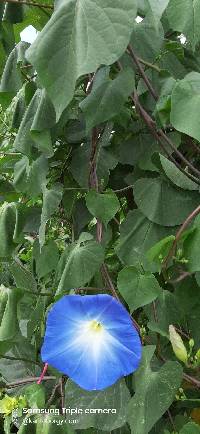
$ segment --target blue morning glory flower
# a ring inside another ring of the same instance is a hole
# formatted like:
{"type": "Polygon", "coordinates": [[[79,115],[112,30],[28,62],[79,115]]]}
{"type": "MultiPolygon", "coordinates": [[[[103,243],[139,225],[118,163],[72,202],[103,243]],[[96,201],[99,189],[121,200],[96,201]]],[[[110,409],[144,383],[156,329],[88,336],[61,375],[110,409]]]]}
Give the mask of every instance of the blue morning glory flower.
{"type": "Polygon", "coordinates": [[[55,303],[48,313],[46,331],[43,345],[41,351],[42,360],[68,376],[83,389],[90,390],[100,390],[112,385],[120,378],[129,374],[136,370],[140,362],[142,348],[140,338],[134,326],[128,313],[121,303],[111,296],[105,294],[80,296],[81,295],[71,295],[65,296],[55,303]]]}

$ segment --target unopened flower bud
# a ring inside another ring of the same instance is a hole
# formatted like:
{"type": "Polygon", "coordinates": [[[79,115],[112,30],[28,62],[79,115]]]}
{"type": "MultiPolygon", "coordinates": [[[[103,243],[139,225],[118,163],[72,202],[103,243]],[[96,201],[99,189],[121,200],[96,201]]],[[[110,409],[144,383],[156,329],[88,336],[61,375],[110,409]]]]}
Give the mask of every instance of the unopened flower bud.
{"type": "Polygon", "coordinates": [[[178,359],[184,363],[186,364],[188,360],[188,355],[185,346],[181,337],[176,331],[173,325],[170,325],[169,327],[170,341],[172,345],[173,350],[177,358],[178,359]]]}

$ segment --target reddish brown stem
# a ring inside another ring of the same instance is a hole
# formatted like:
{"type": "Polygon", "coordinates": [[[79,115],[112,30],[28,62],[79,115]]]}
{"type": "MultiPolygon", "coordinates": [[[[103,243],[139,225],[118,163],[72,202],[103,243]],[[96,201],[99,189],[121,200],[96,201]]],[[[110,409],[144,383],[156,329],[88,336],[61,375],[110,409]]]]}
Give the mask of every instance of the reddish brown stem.
{"type": "Polygon", "coordinates": [[[175,252],[176,248],[177,245],[180,240],[183,233],[187,228],[192,221],[200,212],[200,206],[198,206],[187,218],[182,225],[178,231],[176,235],[175,239],[169,252],[162,265],[162,269],[165,270],[167,267],[170,260],[173,256],[175,252]]]}
{"type": "MultiPolygon", "coordinates": [[[[40,377],[30,377],[28,378],[22,379],[15,381],[17,382],[6,384],[5,388],[13,388],[18,387],[25,384],[33,383],[38,380],[39,380],[40,377]]],[[[43,381],[54,380],[56,380],[56,377],[54,376],[44,376],[43,379],[43,381]]]]}
{"type": "MultiPolygon", "coordinates": [[[[184,170],[170,154],[165,147],[161,139],[161,135],[163,135],[163,139],[167,142],[175,153],[177,153],[176,147],[175,146],[169,138],[160,130],[157,132],[156,128],[156,124],[146,111],[144,109],[140,103],[138,97],[137,93],[135,90],[134,95],[131,96],[133,101],[141,116],[144,121],[154,137],[158,142],[168,157],[184,175],[193,180],[196,184],[200,185],[200,180],[184,170]]],[[[196,173],[196,171],[199,173],[195,167],[186,159],[178,150],[178,155],[180,159],[182,159],[188,167],[190,167],[192,171],[196,173]]]]}
{"type": "Polygon", "coordinates": [[[149,80],[138,58],[134,52],[134,51],[130,44],[129,43],[128,49],[131,57],[135,64],[136,64],[141,76],[150,92],[155,100],[157,101],[158,100],[158,96],[152,85],[149,80]]]}
{"type": "Polygon", "coordinates": [[[48,363],[45,363],[43,370],[37,382],[37,384],[40,384],[42,381],[45,375],[48,368],[48,363]]]}
{"type": "MultiPolygon", "coordinates": [[[[151,117],[145,110],[140,103],[136,90],[131,97],[142,118],[150,130],[152,134],[158,142],[168,157],[176,166],[186,176],[191,179],[199,185],[200,185],[200,180],[184,170],[170,154],[165,147],[161,139],[161,136],[164,141],[168,143],[168,144],[176,155],[200,178],[200,172],[178,151],[173,143],[168,137],[162,130],[157,130],[155,121],[151,117]]],[[[152,92],[152,86],[148,79],[143,69],[140,64],[140,69],[141,75],[146,83],[148,89],[152,92]]],[[[120,70],[124,69],[119,61],[117,63],[120,70]]],[[[132,57],[133,55],[136,63],[135,55],[132,49],[132,57]]],[[[131,46],[129,50],[130,52],[131,46]]],[[[153,96],[156,97],[156,95],[153,96]]],[[[138,63],[138,58],[137,61],[138,63]]],[[[153,90],[155,93],[154,89],[153,90]]]]}

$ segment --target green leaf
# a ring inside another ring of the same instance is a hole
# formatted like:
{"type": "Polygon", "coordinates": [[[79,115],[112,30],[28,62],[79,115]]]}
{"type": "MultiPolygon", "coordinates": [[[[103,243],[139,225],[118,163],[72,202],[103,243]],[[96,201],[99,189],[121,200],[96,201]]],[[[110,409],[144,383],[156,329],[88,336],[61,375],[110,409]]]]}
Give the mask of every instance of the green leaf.
{"type": "Polygon", "coordinates": [[[137,165],[140,169],[147,170],[151,170],[155,171],[155,167],[152,162],[151,158],[154,153],[159,151],[159,145],[155,142],[150,134],[137,134],[123,142],[123,146],[121,146],[121,142],[115,147],[115,151],[118,159],[122,164],[127,164],[135,166],[137,165]]]}
{"type": "Polygon", "coordinates": [[[2,284],[0,287],[0,341],[11,340],[19,331],[19,327],[17,315],[17,305],[22,295],[17,289],[13,289],[7,288],[2,284]]]}
{"type": "Polygon", "coordinates": [[[78,429],[85,429],[91,427],[105,431],[113,430],[123,426],[126,421],[127,405],[130,399],[130,394],[128,389],[124,380],[121,380],[112,386],[101,391],[87,391],[82,389],[70,380],[68,380],[65,389],[65,393],[66,407],[68,407],[68,402],[70,402],[70,408],[77,408],[82,410],[80,414],[78,414],[78,421],[75,426],[78,429]],[[102,412],[95,412],[95,409],[100,409],[102,412]],[[102,411],[106,408],[106,411],[102,411]]]}
{"type": "Polygon", "coordinates": [[[20,125],[14,144],[15,149],[26,155],[31,156],[32,147],[37,148],[41,152],[42,152],[48,157],[52,156],[53,152],[50,129],[54,126],[55,122],[55,114],[54,109],[44,89],[38,89],[31,100],[29,105],[26,111],[23,119],[20,125]]]}
{"type": "Polygon", "coordinates": [[[141,365],[139,369],[135,374],[135,395],[130,401],[128,405],[129,422],[131,427],[132,434],[147,434],[166,411],[172,403],[176,393],[181,384],[182,378],[182,368],[179,363],[169,361],[164,364],[158,372],[152,371],[150,364],[155,348],[156,347],[148,346],[143,348],[143,357],[141,365]]]}
{"type": "Polygon", "coordinates": [[[18,288],[27,290],[31,292],[37,292],[37,284],[31,272],[18,260],[17,260],[11,264],[9,268],[14,278],[15,283],[18,288]]]}
{"type": "Polygon", "coordinates": [[[145,17],[145,19],[149,17],[151,17],[152,21],[154,24],[155,29],[158,30],[160,22],[160,20],[169,2],[169,0],[162,0],[161,2],[157,0],[146,0],[147,8],[147,13],[145,17]]]}
{"type": "Polygon", "coordinates": [[[172,186],[163,179],[159,178],[150,179],[149,178],[138,179],[133,188],[135,201],[138,207],[148,219],[158,224],[165,226],[171,226],[180,225],[194,209],[198,206],[200,199],[199,193],[191,191],[192,192],[187,192],[172,186]]]}
{"type": "MultiPolygon", "coordinates": [[[[88,188],[88,182],[90,170],[88,162],[91,154],[91,149],[90,145],[84,143],[84,144],[79,147],[73,151],[72,157],[71,168],[71,172],[74,178],[81,187],[88,188]]],[[[109,179],[110,171],[116,167],[118,161],[114,154],[106,142],[105,146],[100,140],[98,144],[97,161],[96,160],[97,168],[97,173],[99,184],[104,188],[107,184],[109,179]]]]}
{"type": "Polygon", "coordinates": [[[168,290],[162,291],[161,295],[157,298],[156,302],[157,322],[155,322],[154,315],[150,306],[145,307],[145,311],[150,320],[148,326],[151,330],[156,331],[159,329],[159,333],[164,336],[168,336],[169,330],[169,325],[180,324],[182,319],[184,315],[181,309],[180,304],[174,294],[171,293],[168,290]]]}
{"type": "Polygon", "coordinates": [[[200,434],[200,427],[196,424],[192,422],[187,423],[180,431],[179,434],[200,434]]]}
{"type": "MultiPolygon", "coordinates": [[[[134,71],[130,68],[124,70],[118,74],[116,78],[112,80],[108,77],[104,77],[104,79],[100,81],[100,83],[93,87],[91,93],[80,103],[80,107],[84,114],[85,115],[87,130],[89,130],[95,126],[112,118],[118,114],[121,110],[124,104],[127,100],[129,95],[133,92],[134,88],[134,71]],[[94,110],[94,106],[98,106],[98,110],[94,110]]],[[[99,73],[102,71],[100,69],[99,73]]]]}
{"type": "Polygon", "coordinates": [[[34,348],[27,339],[20,335],[17,335],[13,341],[6,342],[0,342],[0,353],[6,357],[0,357],[0,372],[3,378],[8,382],[14,382],[18,379],[22,379],[28,376],[35,376],[38,371],[38,366],[36,372],[36,364],[34,363],[36,359],[35,349],[34,348]],[[21,358],[26,360],[17,360],[21,358]]]}
{"type": "Polygon", "coordinates": [[[162,45],[164,37],[164,33],[162,25],[159,26],[159,31],[155,27],[155,25],[153,17],[149,16],[148,19],[146,18],[140,23],[133,23],[133,30],[131,38],[131,45],[133,45],[134,49],[139,57],[147,61],[151,62],[155,60],[159,53],[162,45]]]}
{"type": "Polygon", "coordinates": [[[119,291],[128,305],[131,313],[138,308],[150,303],[156,299],[161,293],[161,289],[157,280],[154,275],[148,272],[142,274],[136,267],[130,266],[122,269],[118,275],[118,279],[117,284],[119,291]]]}
{"type": "Polygon", "coordinates": [[[103,249],[101,245],[95,241],[89,240],[83,240],[82,241],[80,237],[77,242],[73,243],[67,247],[62,255],[59,263],[57,272],[56,281],[59,282],[57,292],[58,293],[83,286],[90,281],[96,272],[100,267],[104,259],[104,253],[103,249]]]}
{"type": "Polygon", "coordinates": [[[39,408],[45,408],[45,393],[44,386],[41,384],[34,384],[26,386],[23,390],[23,396],[24,394],[28,402],[29,407],[32,408],[36,409],[39,408]]]}
{"type": "Polygon", "coordinates": [[[24,55],[26,50],[29,46],[29,44],[25,42],[21,42],[15,46],[15,47],[11,52],[7,60],[3,73],[1,80],[0,89],[0,102],[3,106],[5,108],[8,106],[13,98],[22,86],[23,82],[23,77],[20,70],[20,65],[26,63],[24,55]]]}
{"type": "Polygon", "coordinates": [[[92,219],[92,217],[88,210],[86,206],[85,199],[86,198],[81,198],[79,199],[78,199],[75,205],[74,212],[74,227],[75,239],[79,239],[78,238],[80,235],[82,230],[88,226],[92,219]]]}
{"type": "Polygon", "coordinates": [[[148,262],[146,256],[146,252],[154,245],[162,239],[173,232],[175,228],[166,228],[159,225],[153,223],[149,220],[138,210],[133,210],[128,213],[128,215],[124,221],[121,226],[121,231],[120,235],[119,242],[116,248],[116,252],[122,262],[127,265],[136,265],[142,263],[145,270],[154,271],[157,267],[153,269],[148,262]]]}
{"type": "Polygon", "coordinates": [[[162,267],[162,263],[164,259],[165,258],[166,258],[168,254],[170,249],[172,246],[175,239],[175,236],[173,235],[168,235],[170,236],[164,238],[154,245],[147,251],[146,255],[150,263],[152,262],[156,264],[157,264],[157,269],[156,271],[160,272],[162,267]]]}
{"type": "Polygon", "coordinates": [[[16,190],[17,191],[26,193],[31,196],[36,196],[41,193],[43,189],[47,182],[46,178],[48,171],[48,162],[47,158],[43,154],[31,163],[30,165],[28,157],[24,156],[15,164],[14,169],[14,179],[13,184],[16,190]]]}
{"type": "Polygon", "coordinates": [[[43,190],[43,204],[41,218],[41,224],[39,230],[39,241],[41,248],[44,244],[45,242],[45,233],[46,225],[48,221],[55,212],[57,211],[62,198],[63,190],[63,188],[61,184],[56,184],[49,190],[45,187],[43,190]]]}
{"type": "Polygon", "coordinates": [[[77,79],[83,75],[89,73],[96,71],[100,65],[109,65],[113,63],[122,55],[128,44],[132,29],[133,21],[135,17],[137,9],[137,3],[132,0],[123,0],[123,6],[120,0],[92,0],[85,0],[83,4],[75,0],[60,0],[56,4],[54,13],[49,21],[30,48],[27,52],[27,59],[33,64],[37,71],[43,85],[46,89],[54,105],[58,119],[71,100],[73,96],[77,79]],[[51,47],[51,56],[49,56],[49,47],[51,47]],[[48,75],[45,73],[48,69],[48,75]]]}
{"type": "Polygon", "coordinates": [[[106,227],[108,223],[112,218],[113,218],[119,209],[120,208],[120,204],[117,197],[115,193],[111,191],[108,191],[104,193],[99,193],[94,190],[92,190],[87,193],[86,200],[86,204],[89,211],[95,217],[103,222],[106,227]]]}
{"type": "Polygon", "coordinates": [[[0,163],[0,173],[3,174],[7,173],[7,174],[13,173],[13,169],[16,162],[19,161],[20,157],[19,155],[11,155],[13,154],[9,155],[1,156],[0,163]]]}
{"type": "MultiPolygon", "coordinates": [[[[118,159],[121,163],[136,166],[143,170],[154,171],[157,169],[155,165],[152,161],[152,157],[154,153],[161,152],[159,144],[155,141],[151,135],[145,132],[146,133],[140,133],[136,134],[124,141],[122,147],[121,140],[115,148],[115,152],[118,159]]],[[[180,139],[177,133],[172,133],[168,136],[176,143],[177,148],[180,144],[180,139]]],[[[170,155],[173,151],[167,146],[165,147],[170,155]]]]}
{"type": "Polygon", "coordinates": [[[24,240],[25,235],[33,235],[38,234],[40,224],[41,214],[41,208],[37,206],[36,207],[32,206],[26,206],[25,204],[19,203],[18,202],[16,209],[16,222],[14,236],[14,242],[18,243],[22,243],[24,240]]]}
{"type": "Polygon", "coordinates": [[[175,87],[172,93],[171,102],[171,122],[174,127],[179,131],[188,135],[200,141],[199,123],[198,112],[200,108],[200,73],[196,72],[192,72],[187,74],[183,80],[179,81],[175,87]]]}
{"type": "Polygon", "coordinates": [[[188,271],[192,273],[198,271],[200,271],[200,255],[199,257],[200,251],[200,222],[198,218],[197,218],[194,224],[194,230],[190,233],[188,235],[184,242],[183,247],[183,254],[187,261],[187,267],[188,271]]]}
{"type": "Polygon", "coordinates": [[[167,177],[177,186],[185,190],[199,190],[199,185],[194,182],[185,175],[177,168],[175,164],[162,155],[160,153],[160,161],[163,169],[167,177]]]}
{"type": "Polygon", "coordinates": [[[16,245],[13,240],[15,228],[16,220],[16,208],[14,203],[9,204],[5,203],[4,203],[0,209],[0,234],[1,232],[0,241],[0,257],[4,257],[9,256],[11,255],[16,246],[16,245]]]}
{"type": "Polygon", "coordinates": [[[167,17],[169,21],[170,28],[176,31],[183,33],[191,43],[193,50],[200,39],[200,5],[198,1],[194,0],[184,0],[184,8],[182,0],[170,0],[169,5],[167,9],[167,17]]]}
{"type": "Polygon", "coordinates": [[[35,259],[36,265],[36,272],[38,276],[39,280],[40,279],[56,269],[58,263],[59,257],[59,251],[56,243],[52,240],[50,240],[45,246],[44,245],[40,251],[39,243],[37,242],[34,243],[33,254],[33,258],[35,259]]]}

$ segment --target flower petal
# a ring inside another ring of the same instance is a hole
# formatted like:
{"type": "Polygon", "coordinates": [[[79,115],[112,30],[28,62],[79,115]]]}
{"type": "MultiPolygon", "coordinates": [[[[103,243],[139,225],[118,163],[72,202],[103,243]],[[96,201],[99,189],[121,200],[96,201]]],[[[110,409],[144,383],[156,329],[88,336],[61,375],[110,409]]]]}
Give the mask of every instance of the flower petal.
{"type": "Polygon", "coordinates": [[[48,315],[47,322],[47,326],[41,353],[43,361],[48,363],[60,371],[67,375],[81,387],[87,390],[101,390],[113,384],[121,377],[129,374],[137,369],[141,358],[141,342],[138,333],[133,325],[129,315],[125,308],[114,298],[105,294],[98,294],[100,295],[90,296],[71,295],[62,297],[59,301],[54,304],[48,315]],[[93,327],[95,323],[101,326],[93,327]]]}

